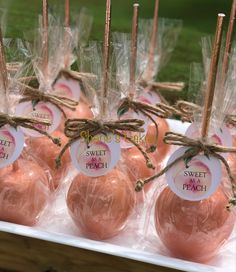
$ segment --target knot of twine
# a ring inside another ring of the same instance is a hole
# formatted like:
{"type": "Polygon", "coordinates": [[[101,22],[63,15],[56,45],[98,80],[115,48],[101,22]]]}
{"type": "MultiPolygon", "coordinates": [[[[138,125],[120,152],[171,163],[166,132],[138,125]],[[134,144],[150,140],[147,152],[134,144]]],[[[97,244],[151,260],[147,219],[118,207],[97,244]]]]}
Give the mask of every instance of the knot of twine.
{"type": "Polygon", "coordinates": [[[152,115],[162,118],[168,118],[172,115],[169,109],[169,106],[161,103],[159,105],[153,106],[144,102],[136,101],[129,97],[128,97],[124,99],[119,107],[117,112],[119,117],[120,117],[131,109],[132,110],[136,113],[141,113],[154,123],[156,130],[156,135],[155,139],[156,143],[150,146],[147,150],[148,153],[153,152],[156,150],[158,134],[158,126],[152,115]]]}
{"type": "Polygon", "coordinates": [[[236,115],[229,115],[231,114],[227,115],[225,119],[226,123],[232,126],[236,127],[236,115]]]}
{"type": "Polygon", "coordinates": [[[76,107],[79,103],[76,101],[67,97],[48,93],[40,91],[34,88],[24,84],[25,83],[18,82],[18,83],[23,89],[23,94],[24,98],[21,99],[20,102],[25,102],[32,101],[34,106],[41,101],[44,102],[48,102],[52,104],[58,108],[63,114],[66,119],[66,114],[62,107],[64,107],[68,108],[73,111],[75,111],[76,107]]]}
{"type": "Polygon", "coordinates": [[[122,138],[127,140],[137,147],[144,157],[146,162],[147,167],[150,168],[155,169],[154,165],[143,148],[134,140],[126,135],[125,136],[125,131],[136,132],[144,132],[144,129],[141,127],[145,124],[143,120],[133,119],[120,120],[116,121],[111,121],[103,122],[99,120],[79,119],[70,119],[65,122],[65,129],[64,131],[66,136],[70,139],[68,143],[64,146],[59,155],[56,159],[56,164],[59,168],[61,164],[61,159],[63,155],[70,146],[76,141],[80,139],[85,139],[88,145],[92,138],[99,134],[105,134],[110,133],[118,136],[122,138]]]}
{"type": "Polygon", "coordinates": [[[165,90],[170,91],[182,91],[185,86],[185,83],[183,82],[173,82],[175,83],[169,82],[160,82],[148,81],[144,79],[143,78],[140,82],[140,85],[144,87],[144,88],[149,87],[151,87],[151,89],[165,90]]]}
{"type": "Polygon", "coordinates": [[[83,83],[83,80],[91,79],[95,79],[98,77],[95,74],[82,72],[73,71],[73,70],[62,69],[59,73],[56,80],[57,82],[57,79],[63,76],[67,79],[73,78],[72,79],[80,81],[80,83],[83,83]]]}
{"type": "Polygon", "coordinates": [[[177,101],[176,106],[175,104],[175,109],[179,112],[179,116],[180,116],[182,121],[189,122],[193,122],[193,120],[194,112],[202,110],[201,109],[201,107],[193,103],[185,101],[177,101]]]}
{"type": "Polygon", "coordinates": [[[7,71],[12,72],[16,72],[22,67],[23,63],[21,62],[11,62],[6,64],[7,70],[7,71]]]}
{"type": "Polygon", "coordinates": [[[167,132],[164,138],[164,143],[172,145],[189,147],[185,153],[169,164],[162,170],[157,174],[149,178],[142,180],[137,181],[135,190],[138,192],[143,189],[144,185],[157,178],[158,178],[164,174],[171,168],[180,161],[184,160],[186,164],[194,157],[203,152],[205,156],[209,157],[211,156],[216,158],[220,160],[224,165],[228,175],[230,181],[232,186],[233,198],[229,200],[229,205],[227,205],[227,209],[230,210],[231,206],[236,206],[236,189],[235,180],[233,176],[227,161],[223,156],[218,153],[236,153],[236,148],[227,147],[206,142],[204,139],[192,139],[180,134],[172,132],[167,132]]]}
{"type": "Polygon", "coordinates": [[[46,136],[50,139],[51,139],[53,143],[59,146],[61,146],[61,142],[59,138],[55,138],[53,137],[45,131],[37,127],[37,125],[50,126],[51,124],[51,122],[47,120],[38,119],[32,118],[15,116],[11,116],[7,114],[0,113],[0,128],[1,128],[6,125],[10,125],[10,126],[15,128],[15,129],[20,126],[21,127],[39,132],[41,134],[46,136]]]}

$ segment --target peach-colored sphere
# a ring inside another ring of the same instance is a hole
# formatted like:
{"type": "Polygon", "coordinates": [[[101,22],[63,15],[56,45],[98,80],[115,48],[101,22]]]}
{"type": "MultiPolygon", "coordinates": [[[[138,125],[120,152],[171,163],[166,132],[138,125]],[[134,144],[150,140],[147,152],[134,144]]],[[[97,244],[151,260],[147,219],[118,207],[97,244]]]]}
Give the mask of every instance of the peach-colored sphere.
{"type": "MultiPolygon", "coordinates": [[[[79,105],[77,106],[75,111],[70,110],[68,109],[64,109],[64,110],[66,114],[67,119],[93,119],[94,117],[94,116],[91,109],[87,104],[83,102],[79,102],[79,105]]],[[[64,131],[64,125],[65,119],[60,126],[59,129],[59,130],[64,131]]]]}
{"type": "MultiPolygon", "coordinates": [[[[156,121],[158,125],[158,131],[157,150],[154,152],[156,160],[159,163],[163,161],[166,157],[168,153],[170,150],[171,146],[164,143],[163,140],[166,133],[167,132],[169,131],[169,126],[166,120],[161,118],[156,119],[156,121]]],[[[156,132],[156,128],[153,122],[149,126],[146,138],[146,146],[155,145],[156,141],[156,136],[157,138],[156,132]]]]}
{"type": "MultiPolygon", "coordinates": [[[[67,169],[71,161],[69,151],[68,149],[62,158],[61,167],[57,170],[55,160],[59,153],[60,153],[61,147],[58,146],[52,143],[52,141],[47,137],[40,137],[38,138],[31,138],[27,140],[27,143],[32,150],[33,154],[41,159],[39,161],[40,164],[40,161],[45,164],[49,168],[52,179],[51,189],[53,190],[58,188],[62,179],[65,175],[67,169]]],[[[61,132],[60,131],[56,131],[51,135],[55,138],[60,138],[61,140],[62,146],[64,146],[68,141],[67,137],[61,132]]]]}
{"type": "Polygon", "coordinates": [[[0,220],[14,223],[19,224],[31,226],[35,224],[40,213],[44,208],[47,202],[49,195],[49,187],[48,180],[45,174],[43,169],[34,162],[21,158],[17,160],[19,168],[14,171],[12,165],[11,165],[0,170],[0,220]]]}
{"type": "MultiPolygon", "coordinates": [[[[136,183],[138,179],[144,179],[153,176],[160,168],[160,167],[156,162],[154,157],[151,152],[148,155],[156,169],[154,171],[152,168],[148,168],[146,164],[146,162],[142,154],[136,147],[134,147],[127,149],[123,149],[122,152],[123,163],[126,168],[127,173],[129,178],[132,183],[133,188],[135,188],[136,183]]],[[[144,199],[144,194],[148,192],[152,185],[151,181],[150,183],[146,184],[143,191],[138,193],[136,193],[136,198],[138,203],[142,202],[144,199]]]]}
{"type": "Polygon", "coordinates": [[[68,192],[67,199],[67,205],[71,216],[74,222],[85,236],[97,240],[104,240],[113,237],[119,233],[124,227],[130,214],[132,213],[135,202],[135,195],[134,191],[131,187],[128,179],[121,171],[114,169],[104,176],[94,178],[85,176],[80,174],[74,179],[68,192]]]}
{"type": "Polygon", "coordinates": [[[157,232],[161,240],[173,256],[187,260],[203,262],[207,261],[214,256],[222,245],[229,237],[234,227],[235,221],[236,219],[234,213],[226,211],[226,205],[228,204],[228,200],[221,188],[217,191],[209,198],[201,201],[195,202],[184,200],[175,195],[167,186],[161,193],[157,200],[155,208],[155,222],[157,232]]]}

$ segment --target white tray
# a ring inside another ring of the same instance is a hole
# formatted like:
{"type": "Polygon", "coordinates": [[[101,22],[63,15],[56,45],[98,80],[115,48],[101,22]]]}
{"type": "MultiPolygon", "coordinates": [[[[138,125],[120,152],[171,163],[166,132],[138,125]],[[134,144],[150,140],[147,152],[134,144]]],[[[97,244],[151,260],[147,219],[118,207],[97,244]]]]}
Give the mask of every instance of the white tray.
{"type": "MultiPolygon", "coordinates": [[[[4,222],[0,222],[0,233],[8,233],[15,234],[20,236],[33,238],[73,247],[106,254],[128,259],[129,260],[134,260],[148,264],[152,264],[157,266],[157,271],[171,271],[169,270],[159,270],[158,267],[165,267],[173,269],[173,271],[178,270],[196,272],[217,272],[221,271],[234,272],[236,271],[236,228],[234,233],[227,244],[222,250],[215,260],[212,260],[211,264],[201,264],[190,262],[168,257],[146,251],[139,250],[132,247],[132,236],[128,242],[127,239],[127,233],[122,234],[117,238],[110,242],[112,243],[93,241],[75,236],[77,231],[72,222],[67,215],[63,216],[65,212],[65,207],[63,207],[57,211],[58,219],[55,214],[54,221],[50,220],[49,224],[41,224],[41,226],[35,227],[27,227],[4,222]],[[117,245],[122,241],[122,235],[124,235],[126,242],[126,246],[117,245]],[[61,218],[63,218],[63,222],[60,222],[61,218]]],[[[183,124],[177,121],[169,121],[171,130],[184,133],[189,124],[183,124]]],[[[0,241],[0,254],[1,252],[1,239],[0,241]]],[[[86,270],[79,270],[79,266],[77,270],[82,272],[86,270]]],[[[103,271],[98,269],[95,271],[103,271]]],[[[59,202],[63,200],[62,197],[59,202]]],[[[44,253],[48,250],[46,248],[44,253]]],[[[142,271],[138,269],[135,271],[142,271]]],[[[130,270],[124,270],[125,271],[132,271],[130,270]]]]}

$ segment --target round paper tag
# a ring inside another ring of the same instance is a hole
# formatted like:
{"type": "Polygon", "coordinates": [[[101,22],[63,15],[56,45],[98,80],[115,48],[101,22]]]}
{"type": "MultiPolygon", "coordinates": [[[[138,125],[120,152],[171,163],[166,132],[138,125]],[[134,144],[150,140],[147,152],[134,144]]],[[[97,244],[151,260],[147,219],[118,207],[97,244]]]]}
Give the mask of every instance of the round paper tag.
{"type": "MultiPolygon", "coordinates": [[[[144,121],[144,125],[143,126],[144,132],[132,132],[126,131],[124,132],[125,136],[130,138],[138,144],[145,144],[146,137],[148,129],[148,126],[150,122],[148,118],[142,114],[140,113],[136,113],[132,110],[129,110],[129,111],[123,114],[120,118],[121,120],[130,119],[140,119],[144,121]]],[[[121,148],[123,148],[125,149],[133,147],[133,144],[125,138],[120,138],[121,148]]]]}
{"type": "Polygon", "coordinates": [[[2,168],[7,166],[11,164],[18,159],[24,147],[24,136],[21,130],[6,126],[5,126],[0,129],[0,168],[2,168]]]}
{"type": "Polygon", "coordinates": [[[120,158],[120,145],[118,140],[117,140],[115,135],[111,134],[103,135],[105,134],[99,134],[94,137],[88,144],[86,140],[87,136],[73,143],[70,150],[71,154],[72,161],[75,167],[80,171],[87,176],[94,177],[98,177],[104,175],[114,168],[120,158]]]}
{"type": "MultiPolygon", "coordinates": [[[[221,165],[220,161],[213,157],[208,158],[204,155],[199,155],[187,161],[182,160],[169,169],[166,174],[168,184],[170,188],[175,194],[184,199],[191,201],[199,201],[207,198],[214,193],[217,189],[221,181],[222,172],[221,171],[221,165]]],[[[177,150],[169,159],[167,165],[171,164],[174,161],[185,153],[189,148],[184,147],[177,150]]]]}
{"type": "MultiPolygon", "coordinates": [[[[230,147],[232,146],[232,137],[229,130],[226,126],[222,126],[224,127],[209,132],[210,134],[211,140],[216,144],[225,146],[230,147]]],[[[196,124],[194,123],[192,123],[189,127],[186,132],[186,135],[193,138],[198,138],[200,135],[200,131],[196,124]]],[[[226,153],[222,153],[222,157],[223,155],[225,158],[229,155],[226,153]]]]}
{"type": "MultiPolygon", "coordinates": [[[[55,106],[53,104],[49,103],[40,102],[33,107],[32,102],[24,102],[19,104],[18,104],[16,108],[16,113],[17,115],[29,117],[39,119],[48,120],[51,122],[51,126],[39,125],[36,126],[36,127],[49,133],[51,133],[55,131],[58,127],[59,126],[61,121],[62,115],[61,111],[55,106]]],[[[42,137],[42,135],[36,131],[30,129],[22,128],[22,131],[27,135],[33,137],[42,137]]]]}
{"type": "Polygon", "coordinates": [[[54,91],[57,95],[65,96],[74,100],[79,101],[81,92],[81,87],[79,81],[72,79],[66,79],[63,77],[61,77],[61,78],[57,80],[53,87],[54,91]]]}

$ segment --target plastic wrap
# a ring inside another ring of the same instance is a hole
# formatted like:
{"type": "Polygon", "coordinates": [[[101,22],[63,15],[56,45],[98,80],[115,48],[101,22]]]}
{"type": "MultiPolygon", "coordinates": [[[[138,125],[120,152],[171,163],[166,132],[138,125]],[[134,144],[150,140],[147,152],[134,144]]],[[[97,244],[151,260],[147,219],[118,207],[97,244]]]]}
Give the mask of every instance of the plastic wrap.
{"type": "Polygon", "coordinates": [[[86,237],[98,240],[102,240],[110,238],[118,234],[124,227],[130,215],[132,214],[135,202],[134,191],[129,180],[122,172],[117,169],[114,169],[105,176],[94,178],[83,176],[85,175],[80,174],[73,180],[67,195],[67,204],[71,215],[75,223],[86,237]]]}
{"type": "MultiPolygon", "coordinates": [[[[34,31],[25,34],[26,38],[31,38],[25,50],[27,50],[30,57],[34,72],[39,83],[39,91],[47,93],[52,93],[52,86],[59,72],[63,68],[65,50],[64,43],[64,28],[60,26],[59,19],[50,14],[49,15],[48,29],[44,29],[42,23],[42,16],[39,16],[39,27],[34,31]]],[[[29,136],[26,140],[28,151],[33,153],[48,165],[52,177],[51,190],[56,190],[61,184],[67,172],[70,163],[69,156],[69,152],[63,159],[63,164],[59,171],[57,170],[55,160],[60,151],[60,147],[52,143],[50,139],[39,134],[29,131],[24,131],[29,136]]],[[[61,144],[65,145],[67,139],[59,129],[60,124],[64,121],[62,118],[62,113],[56,106],[49,102],[44,102],[36,99],[34,106],[31,101],[22,102],[18,106],[17,112],[23,114],[27,114],[34,117],[44,119],[49,119],[53,125],[43,128],[54,137],[61,139],[61,144]]],[[[22,90],[25,89],[23,85],[22,90]]],[[[27,70],[27,65],[25,67],[27,70]]]]}
{"type": "MultiPolygon", "coordinates": [[[[70,68],[75,61],[79,62],[80,56],[80,48],[86,47],[89,38],[93,22],[93,18],[89,12],[86,8],[82,8],[78,16],[72,20],[71,26],[65,27],[64,38],[64,61],[62,64],[62,68],[66,69],[70,69],[70,68]]],[[[78,74],[80,77],[79,79],[73,78],[73,76],[68,77],[63,74],[57,78],[53,85],[53,89],[56,93],[73,99],[79,102],[78,106],[77,106],[75,112],[68,109],[65,109],[66,114],[67,118],[93,118],[93,114],[91,110],[85,94],[85,90],[86,81],[94,75],[88,74],[85,75],[81,69],[78,74]]],[[[59,129],[64,129],[63,125],[59,129]]]]}
{"type": "MultiPolygon", "coordinates": [[[[169,60],[172,53],[176,45],[180,32],[182,28],[182,20],[169,19],[165,18],[160,18],[158,22],[158,26],[157,45],[155,49],[154,65],[155,69],[154,68],[151,75],[147,75],[148,69],[143,76],[144,78],[149,77],[152,79],[155,79],[160,71],[166,64],[169,60]]],[[[139,62],[141,65],[145,65],[147,68],[148,63],[150,44],[150,40],[153,22],[153,20],[140,19],[139,30],[140,34],[139,43],[139,49],[142,56],[139,62]]]]}
{"type": "MultiPolygon", "coordinates": [[[[138,60],[139,69],[143,69],[142,79],[148,82],[153,81],[154,82],[160,71],[168,61],[176,45],[178,37],[180,33],[182,26],[182,21],[163,18],[160,18],[158,22],[158,29],[156,45],[154,52],[152,69],[150,71],[150,42],[153,29],[153,20],[140,20],[139,29],[139,39],[138,48],[139,62],[138,60]]],[[[155,127],[153,123],[149,125],[146,138],[152,143],[157,141],[157,149],[155,153],[156,160],[160,163],[165,158],[169,151],[169,146],[163,143],[163,138],[165,134],[168,130],[168,126],[167,122],[163,119],[159,118],[155,118],[155,120],[158,125],[158,136],[155,135],[155,127]]],[[[154,105],[161,102],[167,103],[160,95],[159,92],[155,91],[150,87],[146,88],[141,88],[139,92],[139,99],[145,103],[149,103],[154,105]]]]}
{"type": "Polygon", "coordinates": [[[50,200],[50,175],[46,175],[45,168],[43,168],[38,164],[38,160],[29,155],[25,151],[16,162],[10,166],[0,169],[0,201],[1,205],[0,212],[0,220],[19,224],[31,226],[36,224],[41,214],[50,200]]]}
{"type": "MultiPolygon", "coordinates": [[[[42,163],[42,167],[38,165],[38,161],[24,150],[24,137],[20,128],[13,127],[10,123],[6,123],[6,125],[2,125],[0,139],[1,137],[0,152],[1,156],[0,169],[0,201],[1,205],[0,212],[0,218],[1,220],[30,226],[36,224],[39,216],[44,209],[49,200],[50,176],[45,165],[42,163]]],[[[11,98],[9,94],[12,86],[12,78],[8,75],[7,66],[4,59],[4,50],[1,51],[1,68],[3,69],[1,72],[1,98],[5,103],[4,108],[1,104],[0,112],[8,115],[7,118],[11,118],[12,109],[10,109],[10,102],[11,98]],[[2,71],[6,69],[6,74],[2,71]]],[[[21,64],[16,70],[16,73],[21,68],[21,64]]]]}
{"type": "MultiPolygon", "coordinates": [[[[160,240],[161,244],[156,240],[152,241],[148,238],[147,247],[161,248],[165,254],[182,259],[198,262],[208,262],[217,255],[221,248],[227,241],[231,235],[235,226],[236,220],[234,209],[227,211],[227,206],[232,196],[232,184],[228,178],[229,174],[223,164],[221,164],[222,160],[217,160],[216,157],[202,153],[185,158],[181,160],[181,156],[191,150],[191,145],[176,149],[170,157],[167,163],[170,169],[166,169],[165,177],[155,181],[160,183],[156,190],[152,195],[143,230],[147,238],[154,230],[160,240]],[[174,165],[170,166],[174,161],[174,165]]],[[[225,115],[224,109],[229,101],[222,101],[222,97],[220,91],[230,95],[231,91],[226,89],[220,83],[220,68],[216,79],[215,96],[213,102],[213,107],[209,130],[208,134],[203,139],[209,143],[227,146],[232,146],[232,141],[230,133],[224,125],[225,115]]],[[[204,79],[208,77],[207,64],[205,64],[205,76],[202,78],[202,70],[199,65],[195,64],[191,66],[190,89],[190,95],[198,88],[198,93],[195,99],[202,106],[198,99],[199,95],[206,92],[206,84],[204,79]]],[[[200,130],[202,126],[203,111],[196,111],[194,114],[194,123],[187,129],[186,133],[187,137],[195,139],[202,139],[200,130]]],[[[221,154],[223,161],[227,158],[228,154],[221,154]]]]}
{"type": "Polygon", "coordinates": [[[25,38],[30,41],[29,46],[29,50],[31,54],[31,58],[34,69],[34,71],[39,82],[39,90],[51,92],[52,85],[56,78],[62,66],[64,59],[64,28],[60,27],[59,20],[56,20],[53,15],[49,14],[49,21],[47,30],[44,30],[42,24],[42,16],[39,16],[39,27],[32,31],[25,33],[25,38]]]}

